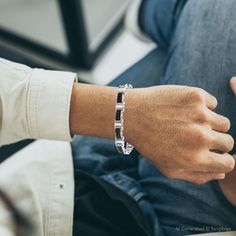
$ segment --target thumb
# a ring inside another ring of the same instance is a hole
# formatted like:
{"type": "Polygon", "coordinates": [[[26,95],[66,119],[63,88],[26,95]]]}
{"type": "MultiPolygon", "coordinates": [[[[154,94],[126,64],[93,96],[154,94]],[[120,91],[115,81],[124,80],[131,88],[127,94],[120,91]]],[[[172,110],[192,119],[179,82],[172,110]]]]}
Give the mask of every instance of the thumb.
{"type": "Polygon", "coordinates": [[[232,77],[234,78],[231,78],[230,83],[231,88],[235,96],[236,96],[236,77],[232,77]]]}

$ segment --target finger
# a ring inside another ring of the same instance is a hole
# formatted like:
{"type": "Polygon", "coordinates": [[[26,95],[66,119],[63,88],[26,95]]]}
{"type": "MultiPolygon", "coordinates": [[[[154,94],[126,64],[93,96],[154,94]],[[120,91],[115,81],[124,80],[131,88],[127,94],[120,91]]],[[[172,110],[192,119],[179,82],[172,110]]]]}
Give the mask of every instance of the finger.
{"type": "Polygon", "coordinates": [[[175,174],[175,179],[179,180],[183,180],[196,184],[204,184],[210,181],[215,180],[220,180],[225,179],[225,175],[226,176],[224,173],[220,173],[202,172],[193,172],[189,171],[177,170],[175,174]]]}
{"type": "Polygon", "coordinates": [[[205,164],[209,172],[214,172],[227,173],[233,170],[235,166],[235,159],[231,155],[227,153],[223,153],[223,154],[213,152],[209,152],[209,155],[207,160],[205,164]]]}
{"type": "Polygon", "coordinates": [[[233,149],[234,145],[234,140],[229,134],[221,133],[214,131],[212,131],[212,141],[210,145],[210,149],[216,151],[226,153],[224,152],[229,152],[233,149]]]}
{"type": "Polygon", "coordinates": [[[236,97],[236,77],[233,77],[230,81],[230,85],[233,92],[236,97]]]}
{"type": "Polygon", "coordinates": [[[217,174],[213,173],[192,173],[191,178],[190,176],[189,181],[193,182],[193,183],[201,185],[214,180],[221,180],[225,179],[226,175],[227,174],[221,173],[217,174]]]}
{"type": "Polygon", "coordinates": [[[208,111],[210,112],[210,123],[213,130],[221,132],[225,132],[224,133],[229,131],[230,127],[230,120],[227,118],[212,111],[208,111]]]}
{"type": "Polygon", "coordinates": [[[204,90],[203,89],[203,93],[205,98],[205,103],[208,108],[212,110],[216,108],[218,103],[216,98],[215,97],[204,90]]]}

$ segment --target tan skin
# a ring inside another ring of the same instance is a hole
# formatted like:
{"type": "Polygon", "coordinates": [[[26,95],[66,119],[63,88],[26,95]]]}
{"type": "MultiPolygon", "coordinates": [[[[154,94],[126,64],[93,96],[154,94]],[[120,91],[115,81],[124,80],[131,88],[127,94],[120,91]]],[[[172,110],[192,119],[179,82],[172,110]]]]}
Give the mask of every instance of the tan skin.
{"type": "MultiPolygon", "coordinates": [[[[221,188],[223,191],[225,195],[228,199],[232,203],[236,206],[236,167],[233,171],[228,174],[227,175],[225,179],[221,181],[219,181],[221,188]]],[[[231,87],[233,92],[235,92],[234,93],[236,97],[236,78],[232,78],[230,82],[231,87]]],[[[236,159],[236,156],[235,157],[236,159]]]]}
{"type": "MultiPolygon", "coordinates": [[[[225,175],[233,170],[235,165],[235,159],[228,152],[234,147],[234,140],[227,132],[230,127],[230,123],[228,119],[213,112],[217,105],[217,100],[202,89],[184,86],[158,86],[142,89],[132,89],[128,90],[125,98],[126,103],[124,117],[125,122],[124,127],[124,135],[127,141],[133,145],[141,154],[155,166],[166,176],[170,178],[184,180],[198,184],[203,184],[209,181],[217,179],[220,180],[225,178],[225,175]]],[[[101,86],[80,84],[74,84],[71,103],[70,120],[70,128],[72,134],[78,134],[87,135],[104,138],[114,139],[114,130],[115,108],[117,88],[101,86]]],[[[232,186],[231,180],[228,181],[230,175],[228,175],[225,181],[220,182],[223,190],[228,198],[233,199],[231,195],[236,196],[230,192],[228,186],[232,186]]]]}

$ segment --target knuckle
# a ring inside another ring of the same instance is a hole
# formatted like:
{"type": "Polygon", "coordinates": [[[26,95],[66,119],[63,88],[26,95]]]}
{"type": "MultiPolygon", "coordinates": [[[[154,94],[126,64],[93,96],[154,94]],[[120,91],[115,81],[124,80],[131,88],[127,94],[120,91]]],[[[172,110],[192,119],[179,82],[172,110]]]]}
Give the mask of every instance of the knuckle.
{"type": "Polygon", "coordinates": [[[203,129],[199,128],[196,132],[196,139],[200,146],[208,146],[211,141],[212,141],[212,137],[203,129]]]}
{"type": "Polygon", "coordinates": [[[205,107],[203,106],[198,106],[195,111],[196,116],[198,121],[201,123],[210,123],[210,117],[209,113],[205,107]]]}
{"type": "Polygon", "coordinates": [[[202,90],[197,88],[193,90],[192,89],[190,96],[191,97],[193,101],[198,102],[200,103],[204,101],[204,95],[202,90]]]}

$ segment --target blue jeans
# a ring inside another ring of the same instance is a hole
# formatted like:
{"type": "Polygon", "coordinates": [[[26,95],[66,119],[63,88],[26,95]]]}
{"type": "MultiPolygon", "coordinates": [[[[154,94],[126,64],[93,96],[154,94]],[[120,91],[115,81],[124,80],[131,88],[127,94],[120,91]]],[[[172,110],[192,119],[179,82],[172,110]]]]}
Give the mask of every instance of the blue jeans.
{"type": "MultiPolygon", "coordinates": [[[[137,87],[145,87],[157,85],[173,84],[194,86],[203,88],[217,97],[219,105],[216,111],[230,118],[232,123],[230,133],[236,138],[236,101],[229,87],[229,80],[231,76],[236,75],[236,17],[233,13],[236,9],[236,0],[230,0],[224,1],[220,0],[144,0],[141,8],[139,21],[141,28],[160,46],[110,84],[114,86],[124,83],[130,83],[137,87]]],[[[211,232],[236,230],[236,208],[228,202],[221,191],[217,182],[213,181],[202,186],[197,186],[184,181],[172,180],[165,177],[143,157],[135,150],[129,158],[118,154],[113,141],[89,137],[77,136],[72,144],[75,167],[93,174],[110,182],[130,195],[140,206],[153,228],[153,235],[157,236],[168,235],[184,235],[211,232]]]]}

